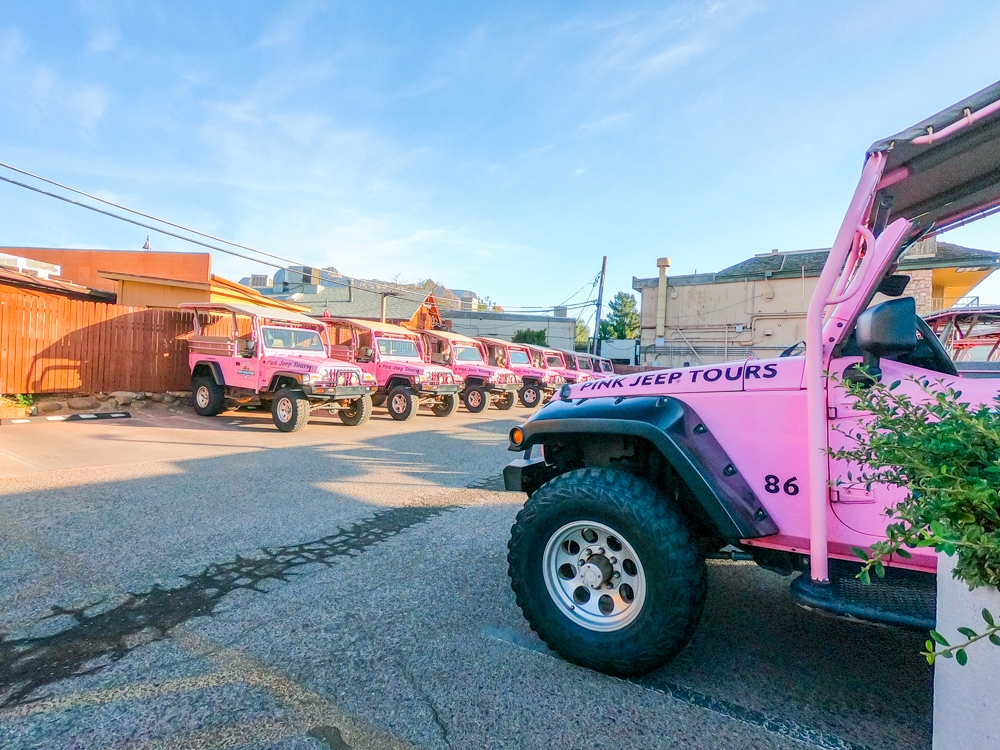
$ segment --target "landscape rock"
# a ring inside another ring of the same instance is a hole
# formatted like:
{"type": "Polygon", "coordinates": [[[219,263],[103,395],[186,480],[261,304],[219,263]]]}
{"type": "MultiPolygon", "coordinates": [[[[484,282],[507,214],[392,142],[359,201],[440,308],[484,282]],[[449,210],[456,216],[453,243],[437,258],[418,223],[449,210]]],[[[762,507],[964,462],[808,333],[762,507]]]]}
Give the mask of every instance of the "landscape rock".
{"type": "Polygon", "coordinates": [[[48,414],[60,411],[64,408],[63,402],[53,401],[44,401],[37,404],[38,414],[48,414]]]}
{"type": "Polygon", "coordinates": [[[147,392],[136,392],[133,396],[133,401],[144,401],[147,397],[147,392]]]}
{"type": "Polygon", "coordinates": [[[100,406],[100,401],[92,397],[87,396],[85,397],[75,397],[68,400],[68,407],[75,410],[84,410],[95,409],[100,406]]]}
{"type": "Polygon", "coordinates": [[[111,397],[120,402],[123,398],[127,398],[130,403],[132,399],[134,399],[136,394],[129,391],[115,391],[110,393],[111,397]]]}
{"type": "Polygon", "coordinates": [[[190,398],[192,395],[192,391],[168,391],[167,394],[179,400],[190,398]]]}
{"type": "Polygon", "coordinates": [[[99,393],[94,396],[97,400],[101,402],[105,402],[109,400],[110,396],[109,395],[103,393],[99,393]]]}
{"type": "Polygon", "coordinates": [[[168,393],[163,395],[163,400],[162,398],[163,403],[167,404],[171,404],[176,403],[178,399],[168,393]]]}
{"type": "Polygon", "coordinates": [[[131,395],[122,395],[115,398],[115,402],[120,406],[127,406],[131,404],[133,400],[131,395]]]}
{"type": "Polygon", "coordinates": [[[148,396],[149,400],[156,403],[163,403],[165,394],[159,393],[149,393],[148,396]]]}

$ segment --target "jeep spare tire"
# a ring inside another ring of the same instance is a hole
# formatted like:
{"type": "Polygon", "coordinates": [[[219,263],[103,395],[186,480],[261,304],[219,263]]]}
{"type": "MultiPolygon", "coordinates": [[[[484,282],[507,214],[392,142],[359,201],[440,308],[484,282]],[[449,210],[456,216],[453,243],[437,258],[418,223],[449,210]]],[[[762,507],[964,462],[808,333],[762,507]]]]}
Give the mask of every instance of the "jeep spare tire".
{"type": "Polygon", "coordinates": [[[285,432],[292,432],[300,430],[306,426],[310,413],[310,403],[303,392],[286,388],[278,389],[272,402],[272,418],[274,423],[279,430],[285,432]]]}
{"type": "Polygon", "coordinates": [[[409,388],[402,386],[396,386],[389,392],[387,400],[387,406],[391,417],[398,421],[405,421],[416,415],[419,405],[419,396],[409,388]]]}
{"type": "Polygon", "coordinates": [[[490,400],[490,394],[481,386],[473,385],[466,388],[463,396],[463,400],[467,410],[473,413],[478,413],[483,411],[489,406],[490,400]]]}
{"type": "Polygon", "coordinates": [[[358,426],[364,424],[370,419],[373,409],[372,399],[370,395],[366,394],[365,395],[350,402],[350,406],[346,408],[341,408],[338,413],[339,417],[344,424],[350,426],[358,426]]]}
{"type": "Polygon", "coordinates": [[[508,544],[509,575],[518,606],[541,639],[571,662],[612,675],[626,676],[645,673],[668,662],[688,643],[698,624],[706,597],[706,564],[684,516],[654,485],[632,474],[612,469],[578,469],[554,478],[535,492],[518,514],[508,544]]]}
{"type": "Polygon", "coordinates": [[[214,379],[208,376],[199,376],[192,379],[192,394],[194,406],[196,413],[202,416],[216,416],[225,409],[224,387],[216,383],[214,379]]]}

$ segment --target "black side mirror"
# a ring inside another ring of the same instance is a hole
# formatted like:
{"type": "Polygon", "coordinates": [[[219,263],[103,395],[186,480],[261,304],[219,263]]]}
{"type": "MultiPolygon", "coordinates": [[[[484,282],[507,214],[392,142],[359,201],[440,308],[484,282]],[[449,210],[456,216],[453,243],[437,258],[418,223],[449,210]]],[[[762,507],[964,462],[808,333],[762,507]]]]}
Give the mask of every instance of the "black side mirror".
{"type": "Polygon", "coordinates": [[[895,356],[910,353],[917,347],[916,312],[915,300],[911,297],[903,297],[884,302],[865,311],[858,317],[855,332],[857,344],[864,356],[864,364],[868,366],[870,375],[877,379],[881,374],[879,359],[885,356],[895,356]]]}
{"type": "Polygon", "coordinates": [[[877,292],[890,297],[898,297],[903,294],[911,278],[910,276],[904,275],[892,275],[883,278],[878,287],[877,292]]]}

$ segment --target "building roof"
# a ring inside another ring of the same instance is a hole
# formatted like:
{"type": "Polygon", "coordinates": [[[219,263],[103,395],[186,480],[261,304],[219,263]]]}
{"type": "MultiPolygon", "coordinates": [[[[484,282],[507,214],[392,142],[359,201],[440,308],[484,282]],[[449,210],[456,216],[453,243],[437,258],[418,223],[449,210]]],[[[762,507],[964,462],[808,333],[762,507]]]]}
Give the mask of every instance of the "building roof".
{"type": "MultiPolygon", "coordinates": [[[[746,279],[819,277],[829,253],[829,248],[788,252],[774,252],[755,256],[713,274],[699,274],[668,277],[668,286],[698,285],[717,283],[729,283],[746,279]]],[[[909,250],[901,257],[898,267],[900,271],[940,268],[981,268],[985,270],[1000,265],[1000,253],[966,247],[937,241],[933,253],[922,254],[909,250]]],[[[654,278],[633,278],[633,289],[657,287],[658,279],[654,278]]]]}
{"type": "MultiPolygon", "coordinates": [[[[334,317],[376,320],[381,319],[381,294],[352,285],[345,284],[326,287],[314,294],[298,294],[290,297],[295,303],[310,308],[313,314],[322,315],[327,311],[334,317]]],[[[400,288],[400,294],[406,296],[388,296],[386,302],[386,319],[391,320],[410,320],[427,300],[430,295],[428,291],[400,288]]]]}
{"type": "Polygon", "coordinates": [[[113,303],[117,300],[115,293],[82,286],[64,281],[42,278],[0,267],[0,286],[6,286],[18,288],[33,292],[65,297],[71,299],[98,302],[113,303]]]}

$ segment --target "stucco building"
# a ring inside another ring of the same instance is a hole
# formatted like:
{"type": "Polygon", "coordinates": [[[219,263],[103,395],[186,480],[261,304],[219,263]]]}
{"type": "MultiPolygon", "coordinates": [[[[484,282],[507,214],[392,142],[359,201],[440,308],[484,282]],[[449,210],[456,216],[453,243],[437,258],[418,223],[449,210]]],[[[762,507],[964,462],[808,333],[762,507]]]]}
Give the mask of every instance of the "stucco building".
{"type": "MultiPolygon", "coordinates": [[[[641,296],[641,363],[664,367],[724,362],[739,359],[772,357],[804,338],[808,304],[829,251],[822,249],[761,254],[716,273],[669,276],[669,259],[659,259],[660,277],[633,278],[633,287],[641,296]]],[[[932,238],[913,245],[900,260],[898,273],[911,276],[905,295],[915,297],[919,314],[952,307],[1000,265],[1000,254],[944,243],[932,238]]]]}

